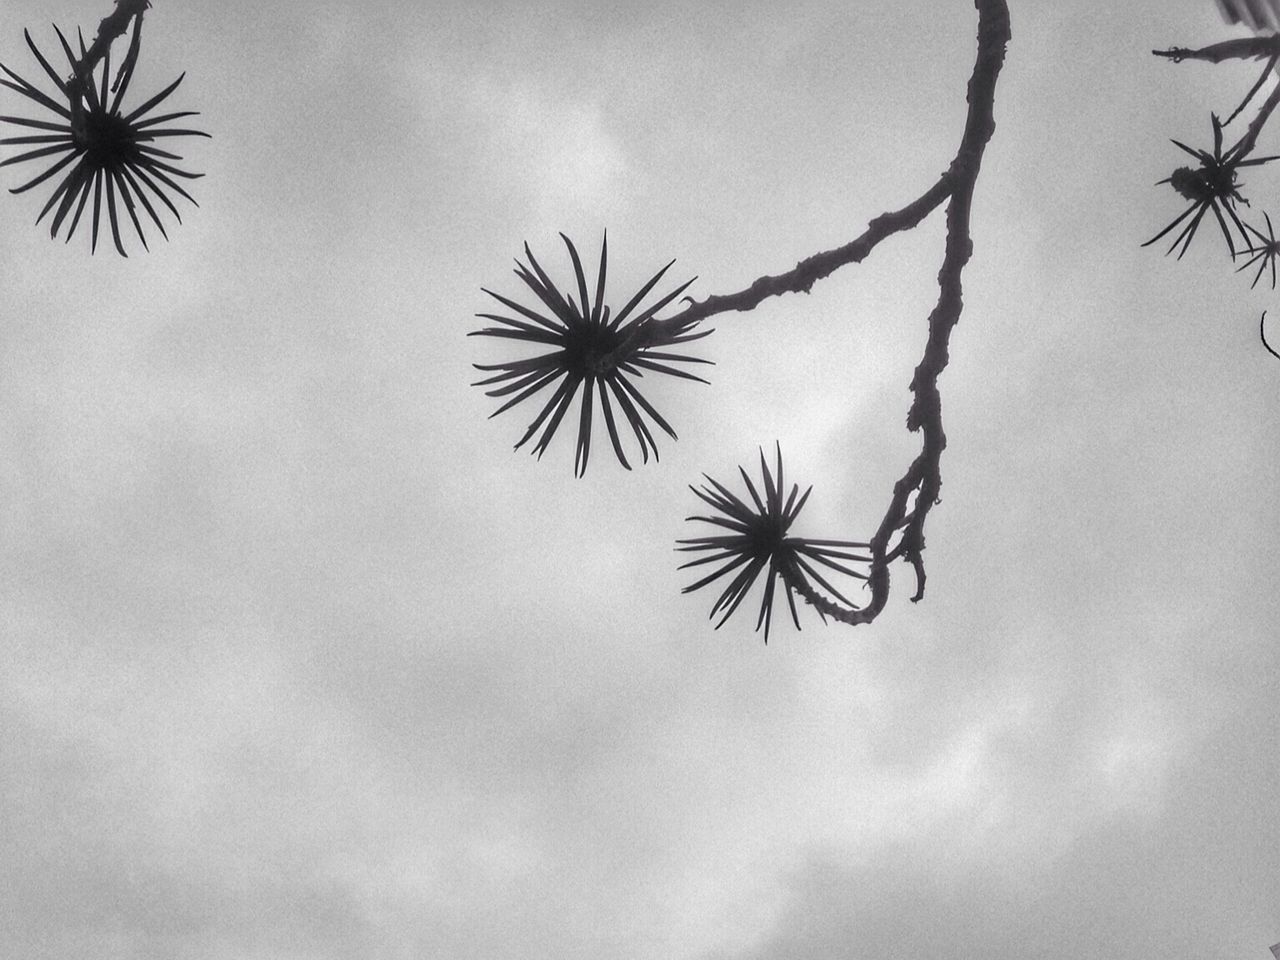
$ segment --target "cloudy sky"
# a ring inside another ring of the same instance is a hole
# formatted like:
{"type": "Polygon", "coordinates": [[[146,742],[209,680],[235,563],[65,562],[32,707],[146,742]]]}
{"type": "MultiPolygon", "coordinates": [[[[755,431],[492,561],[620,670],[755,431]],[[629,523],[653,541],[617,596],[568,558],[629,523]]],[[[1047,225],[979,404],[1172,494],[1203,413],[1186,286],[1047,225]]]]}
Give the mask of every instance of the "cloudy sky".
{"type": "MultiPolygon", "coordinates": [[[[1210,109],[1229,112],[1256,68],[1157,62],[1151,47],[1231,38],[1209,0],[1013,0],[1013,34],[972,219],[976,250],[942,388],[947,430],[943,495],[928,524],[928,596],[913,606],[905,569],[886,612],[869,628],[776,622],[767,647],[747,611],[714,632],[707,592],[684,596],[672,541],[689,534],[700,472],[723,478],[778,439],[795,480],[816,486],[796,532],[866,540],[915,445],[902,426],[941,252],[940,214],[802,295],[715,320],[710,385],[656,381],[647,393],[681,435],[651,464],[627,474],[599,444],[586,478],[574,480],[568,428],[540,461],[511,449],[534,412],[526,406],[493,419],[470,365],[512,355],[501,343],[466,338],[489,289],[518,294],[511,266],[525,240],[563,283],[571,277],[557,231],[593,253],[607,227],[615,298],[672,258],[695,296],[729,292],[859,234],[871,216],[916,197],[950,161],[962,124],[977,14],[968,0],[648,3],[155,2],[146,22],[133,103],[187,71],[173,108],[197,110],[214,139],[183,142],[200,204],[150,254],[90,256],[84,227],[67,246],[32,225],[42,196],[0,197],[0,954],[21,958],[593,960],[820,960],[917,956],[1261,960],[1280,935],[1278,706],[1280,367],[1257,343],[1257,319],[1280,295],[1235,275],[1210,222],[1181,264],[1139,246],[1182,208],[1161,179],[1183,160],[1167,138],[1207,144],[1210,109]]],[[[54,23],[95,27],[106,0],[5,0],[0,60],[35,80],[22,26],[48,50],[54,23]]],[[[1245,176],[1255,208],[1270,204],[1280,172],[1245,176]]],[[[0,112],[34,114],[0,89],[0,112]]]]}

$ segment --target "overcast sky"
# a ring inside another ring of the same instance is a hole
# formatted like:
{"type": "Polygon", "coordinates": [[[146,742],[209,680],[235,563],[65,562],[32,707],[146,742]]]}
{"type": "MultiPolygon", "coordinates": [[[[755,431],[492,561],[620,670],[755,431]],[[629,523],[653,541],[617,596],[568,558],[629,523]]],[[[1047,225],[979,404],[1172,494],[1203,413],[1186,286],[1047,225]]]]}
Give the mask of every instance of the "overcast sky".
{"type": "MultiPolygon", "coordinates": [[[[1231,38],[1210,0],[1012,0],[1013,33],[973,212],[974,256],[942,386],[947,435],[941,503],[928,520],[928,596],[914,605],[905,568],[885,613],[869,628],[777,621],[766,647],[747,608],[717,633],[673,550],[702,471],[723,479],[778,439],[795,480],[816,486],[795,532],[866,540],[916,445],[903,426],[941,252],[941,214],[812,289],[712,323],[710,386],[647,377],[648,395],[681,435],[644,468],[623,472],[600,435],[587,477],[575,481],[570,423],[540,461],[511,449],[535,411],[527,405],[494,419],[469,364],[513,356],[510,346],[463,336],[491,306],[480,287],[518,294],[512,263],[525,241],[563,284],[571,278],[558,230],[594,254],[607,227],[615,301],[671,258],[696,297],[729,292],[859,234],[871,217],[916,197],[950,162],[962,126],[977,23],[972,2],[340,2],[157,2],[147,15],[134,104],[187,71],[173,109],[197,109],[213,140],[182,141],[199,202],[150,254],[89,256],[85,226],[67,246],[33,225],[44,190],[0,199],[0,950],[15,959],[821,960],[901,957],[1261,960],[1280,935],[1278,705],[1280,366],[1256,341],[1257,319],[1280,295],[1235,274],[1210,221],[1182,263],[1140,246],[1183,207],[1161,179],[1186,160],[1167,138],[1207,145],[1210,109],[1229,113],[1257,68],[1158,62],[1151,48],[1231,38]]],[[[93,31],[106,0],[4,0],[0,60],[39,80],[20,28],[56,51],[51,23],[93,31]]],[[[1244,176],[1257,208],[1273,202],[1280,170],[1244,176]]],[[[35,115],[15,93],[0,89],[0,113],[35,115]]],[[[1280,148],[1280,121],[1260,145],[1280,148]]]]}

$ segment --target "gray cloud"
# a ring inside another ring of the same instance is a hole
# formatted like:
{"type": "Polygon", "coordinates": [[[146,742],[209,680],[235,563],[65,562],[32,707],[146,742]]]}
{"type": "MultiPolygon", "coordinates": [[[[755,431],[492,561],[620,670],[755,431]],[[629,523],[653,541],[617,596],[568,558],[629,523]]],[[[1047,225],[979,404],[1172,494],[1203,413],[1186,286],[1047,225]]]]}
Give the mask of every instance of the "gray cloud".
{"type": "MultiPolygon", "coordinates": [[[[189,71],[181,91],[216,137],[191,149],[200,202],[164,246],[121,263],[43,237],[30,198],[8,198],[0,283],[0,696],[0,954],[27,957],[827,958],[945,952],[962,956],[1254,956],[1277,936],[1273,808],[1276,390],[1253,330],[1266,296],[1233,281],[1210,237],[1177,266],[1137,244],[1173,215],[1167,136],[1203,140],[1203,109],[1237,95],[1221,70],[1149,62],[1150,46],[1219,37],[1203,5],[1131,4],[1102,18],[1085,3],[1018,5],[995,138],[974,209],[976,248],[943,391],[948,434],[942,503],[930,519],[928,597],[909,605],[909,571],[895,572],[898,600],[871,629],[824,628],[809,610],[763,645],[744,617],[712,631],[709,595],[682,596],[675,552],[701,471],[725,478],[778,438],[796,481],[816,486],[800,525],[812,537],[864,534],[914,447],[902,425],[937,268],[937,219],[801,296],[717,320],[711,385],[654,384],[653,397],[681,437],[630,475],[601,454],[579,482],[563,435],[539,462],[510,450],[534,412],[503,414],[467,382],[496,350],[465,336],[488,288],[515,291],[510,262],[526,239],[558,278],[569,277],[556,230],[592,251],[608,228],[615,296],[673,257],[698,296],[730,291],[848,237],[928,184],[950,159],[972,58],[972,8],[898,5],[319,4],[152,9],[138,82],[149,88],[189,71]]],[[[10,24],[91,22],[106,11],[13,0],[10,24]]],[[[21,38],[11,31],[0,57],[25,71],[21,38]]]]}

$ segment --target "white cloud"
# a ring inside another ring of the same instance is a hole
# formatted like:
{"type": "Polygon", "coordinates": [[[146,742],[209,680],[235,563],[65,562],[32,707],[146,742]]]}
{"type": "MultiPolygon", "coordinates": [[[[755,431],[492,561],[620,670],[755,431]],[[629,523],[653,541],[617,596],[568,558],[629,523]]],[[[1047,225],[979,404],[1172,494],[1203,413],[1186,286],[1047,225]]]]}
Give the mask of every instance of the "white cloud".
{"type": "Polygon", "coordinates": [[[571,220],[581,217],[593,223],[615,219],[625,210],[636,173],[630,166],[617,139],[608,131],[609,117],[600,104],[560,97],[530,80],[483,75],[464,93],[487,133],[479,161],[489,181],[534,199],[536,213],[542,220],[571,220]]]}

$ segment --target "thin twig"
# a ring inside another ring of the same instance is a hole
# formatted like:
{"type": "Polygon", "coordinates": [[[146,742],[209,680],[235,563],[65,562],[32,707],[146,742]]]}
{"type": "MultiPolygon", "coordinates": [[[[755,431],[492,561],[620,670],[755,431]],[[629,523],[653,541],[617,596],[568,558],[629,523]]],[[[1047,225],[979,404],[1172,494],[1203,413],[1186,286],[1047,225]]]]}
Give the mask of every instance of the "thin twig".
{"type": "Polygon", "coordinates": [[[1237,160],[1245,158],[1254,148],[1257,138],[1270,115],[1280,101],[1280,84],[1277,84],[1250,123],[1246,132],[1227,154],[1237,160]]]}
{"type": "Polygon", "coordinates": [[[1153,55],[1166,58],[1175,63],[1179,63],[1186,60],[1196,60],[1213,63],[1220,63],[1230,59],[1262,59],[1271,57],[1280,51],[1280,33],[1225,41],[1196,49],[1176,47],[1165,50],[1152,50],[1153,55]]]}
{"type": "Polygon", "coordinates": [[[897,233],[911,230],[951,195],[952,171],[948,170],[923,194],[900,209],[886,212],[871,220],[863,234],[843,246],[810,256],[782,274],[761,276],[745,289],[730,294],[712,295],[701,301],[686,297],[690,305],[677,314],[665,319],[653,319],[635,329],[613,352],[602,358],[602,363],[611,363],[628,352],[636,341],[659,342],[677,335],[710,316],[731,311],[749,311],[767,298],[787,293],[809,292],[814,282],[824,278],[843,266],[863,261],[880,242],[897,233]]]}
{"type": "Polygon", "coordinates": [[[843,246],[808,257],[783,274],[760,277],[747,288],[732,294],[712,295],[701,301],[696,301],[680,313],[659,323],[673,327],[686,327],[716,314],[731,311],[750,311],[766,298],[786,293],[808,293],[815,282],[828,276],[842,266],[860,262],[883,240],[896,233],[912,230],[951,194],[951,176],[949,170],[921,196],[898,210],[886,212],[870,221],[863,234],[843,246]]]}
{"type": "Polygon", "coordinates": [[[1272,56],[1264,67],[1258,78],[1234,112],[1223,122],[1223,126],[1229,125],[1244,109],[1261,88],[1280,60],[1280,51],[1272,56]]]}
{"type": "MultiPolygon", "coordinates": [[[[1166,50],[1152,50],[1153,55],[1169,59],[1176,63],[1190,59],[1213,63],[1220,63],[1230,59],[1268,59],[1269,63],[1257,82],[1236,111],[1228,119],[1228,123],[1240,112],[1261,86],[1267,75],[1280,59],[1280,34],[1265,35],[1222,42],[1197,49],[1177,47],[1166,50]]],[[[1260,109],[1244,135],[1228,153],[1241,160],[1250,153],[1256,144],[1257,138],[1271,113],[1280,101],[1280,85],[1279,83],[1260,109]]]]}
{"type": "Polygon", "coordinates": [[[1259,330],[1260,339],[1265,348],[1274,356],[1280,360],[1280,354],[1271,346],[1267,340],[1265,332],[1265,325],[1266,311],[1263,311],[1260,321],[1259,330]]]}

